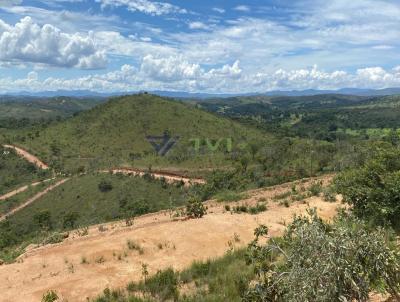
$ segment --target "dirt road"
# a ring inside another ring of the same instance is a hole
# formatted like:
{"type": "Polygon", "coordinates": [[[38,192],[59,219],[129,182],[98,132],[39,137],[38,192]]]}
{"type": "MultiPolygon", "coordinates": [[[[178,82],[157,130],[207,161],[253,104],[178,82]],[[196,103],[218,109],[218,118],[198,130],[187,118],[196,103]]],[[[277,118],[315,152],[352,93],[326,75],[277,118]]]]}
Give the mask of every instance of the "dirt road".
{"type": "Polygon", "coordinates": [[[34,202],[52,190],[69,180],[69,178],[65,178],[48,187],[27,200],[27,201],[17,207],[13,209],[9,212],[8,213],[1,216],[0,217],[0,222],[5,220],[8,217],[14,214],[20,210],[26,207],[34,202]]]}
{"type": "Polygon", "coordinates": [[[30,187],[34,187],[40,185],[40,184],[48,182],[55,179],[56,178],[50,178],[52,179],[47,179],[42,181],[31,183],[33,184],[23,186],[17,189],[0,196],[0,201],[5,200],[25,191],[30,187]]]}
{"type": "Polygon", "coordinates": [[[308,206],[316,208],[322,217],[329,219],[335,215],[339,203],[327,203],[319,197],[313,197],[288,207],[281,205],[277,201],[272,201],[272,197],[291,190],[291,183],[270,189],[259,190],[248,192],[248,198],[234,204],[255,204],[261,199],[268,201],[268,211],[256,215],[242,214],[234,214],[225,211],[223,204],[212,201],[207,202],[208,214],[201,219],[187,220],[177,220],[172,217],[172,212],[165,211],[136,218],[133,227],[128,227],[122,222],[90,227],[89,235],[80,237],[77,233],[61,243],[56,245],[40,247],[29,251],[20,258],[20,263],[0,266],[0,302],[22,302],[39,301],[46,290],[56,290],[63,299],[76,302],[86,301],[86,297],[95,297],[106,287],[114,288],[123,287],[130,281],[137,281],[141,279],[142,263],[148,264],[150,275],[160,269],[170,267],[179,270],[186,268],[195,260],[204,260],[221,256],[229,249],[229,242],[233,242],[236,248],[244,246],[253,239],[253,231],[259,224],[266,224],[270,229],[272,235],[280,235],[295,213],[305,213],[308,206]],[[144,254],[128,249],[127,240],[132,240],[143,248],[144,254]],[[236,243],[234,237],[241,239],[236,243]],[[87,265],[81,260],[86,259],[87,265]]]}
{"type": "Polygon", "coordinates": [[[114,174],[118,174],[119,173],[127,175],[137,175],[142,177],[143,176],[147,173],[151,175],[153,177],[157,179],[161,179],[163,178],[169,183],[178,182],[182,181],[186,187],[195,184],[205,184],[205,180],[197,178],[189,178],[177,175],[172,174],[167,172],[145,172],[145,171],[133,168],[118,168],[116,169],[106,170],[100,171],[104,173],[111,172],[114,174]]]}
{"type": "Polygon", "coordinates": [[[5,148],[12,149],[13,149],[17,152],[16,153],[24,158],[29,162],[35,165],[39,168],[45,170],[49,169],[48,165],[43,162],[37,157],[33,155],[27,151],[21,148],[17,147],[13,145],[8,145],[6,144],[2,146],[5,148]]]}

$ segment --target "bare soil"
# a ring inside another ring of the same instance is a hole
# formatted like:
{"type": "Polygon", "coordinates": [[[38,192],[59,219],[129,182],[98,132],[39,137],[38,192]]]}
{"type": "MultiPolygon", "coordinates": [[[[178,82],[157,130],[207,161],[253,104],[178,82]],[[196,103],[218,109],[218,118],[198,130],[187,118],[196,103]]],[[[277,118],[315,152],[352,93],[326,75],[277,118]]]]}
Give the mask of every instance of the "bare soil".
{"type": "MultiPolygon", "coordinates": [[[[142,277],[142,264],[147,264],[151,275],[161,269],[172,267],[178,271],[187,267],[194,261],[220,257],[232,246],[236,248],[243,247],[253,239],[253,230],[262,223],[268,226],[273,236],[282,234],[286,224],[290,222],[294,214],[304,214],[309,207],[315,207],[322,217],[329,220],[336,214],[337,208],[341,206],[340,202],[332,203],[323,201],[321,197],[313,197],[286,207],[271,199],[275,196],[291,189],[292,183],[249,192],[247,199],[230,204],[240,204],[255,205],[260,199],[268,201],[268,211],[256,215],[244,214],[235,214],[225,211],[223,202],[207,201],[208,214],[201,219],[187,220],[183,218],[174,218],[174,211],[164,211],[136,218],[133,226],[126,226],[124,221],[89,227],[89,235],[81,236],[78,231],[70,232],[70,237],[62,243],[32,248],[19,258],[17,263],[0,266],[0,301],[15,302],[39,301],[46,290],[55,290],[64,299],[70,301],[86,301],[87,297],[92,298],[100,294],[105,287],[113,288],[124,287],[131,281],[139,281],[142,277]],[[143,248],[143,254],[128,248],[127,240],[133,241],[143,248]],[[235,237],[241,239],[237,243],[235,237]]],[[[329,181],[328,177],[323,181],[329,181]]]]}

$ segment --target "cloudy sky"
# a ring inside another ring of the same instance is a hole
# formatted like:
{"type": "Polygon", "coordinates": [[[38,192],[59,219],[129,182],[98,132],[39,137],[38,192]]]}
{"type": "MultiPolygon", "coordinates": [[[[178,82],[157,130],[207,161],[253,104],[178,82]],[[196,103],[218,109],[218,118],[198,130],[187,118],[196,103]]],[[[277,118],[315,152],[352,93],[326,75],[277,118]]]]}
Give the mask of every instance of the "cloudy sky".
{"type": "Polygon", "coordinates": [[[228,0],[158,0],[0,0],[0,94],[13,91],[76,90],[91,90],[101,92],[151,90],[169,90],[195,92],[231,93],[262,92],[273,90],[312,89],[332,89],[348,87],[371,88],[400,87],[400,0],[228,0]]]}

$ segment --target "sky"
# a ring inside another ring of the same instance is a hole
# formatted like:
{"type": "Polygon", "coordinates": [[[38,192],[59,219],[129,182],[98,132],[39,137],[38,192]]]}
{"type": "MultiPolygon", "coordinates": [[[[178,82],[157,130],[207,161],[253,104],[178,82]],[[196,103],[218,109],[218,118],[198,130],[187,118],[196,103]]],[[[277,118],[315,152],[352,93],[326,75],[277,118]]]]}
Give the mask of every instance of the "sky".
{"type": "Polygon", "coordinates": [[[37,0],[0,0],[0,93],[24,91],[85,90],[100,92],[124,92],[161,90],[212,93],[260,93],[275,90],[332,89],[347,88],[375,88],[400,87],[400,0],[392,0],[219,0],[37,0]]]}

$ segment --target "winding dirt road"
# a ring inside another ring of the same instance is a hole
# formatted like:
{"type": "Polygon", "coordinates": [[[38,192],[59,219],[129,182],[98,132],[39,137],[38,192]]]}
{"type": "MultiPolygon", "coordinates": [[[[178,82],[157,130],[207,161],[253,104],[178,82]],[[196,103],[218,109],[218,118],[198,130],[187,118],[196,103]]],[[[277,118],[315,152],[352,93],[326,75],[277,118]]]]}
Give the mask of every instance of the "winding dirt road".
{"type": "Polygon", "coordinates": [[[6,145],[3,145],[4,148],[13,149],[17,152],[16,153],[25,159],[29,162],[35,165],[39,168],[45,170],[49,169],[49,166],[40,160],[39,158],[25,150],[16,146],[12,145],[4,144],[6,145]]]}

